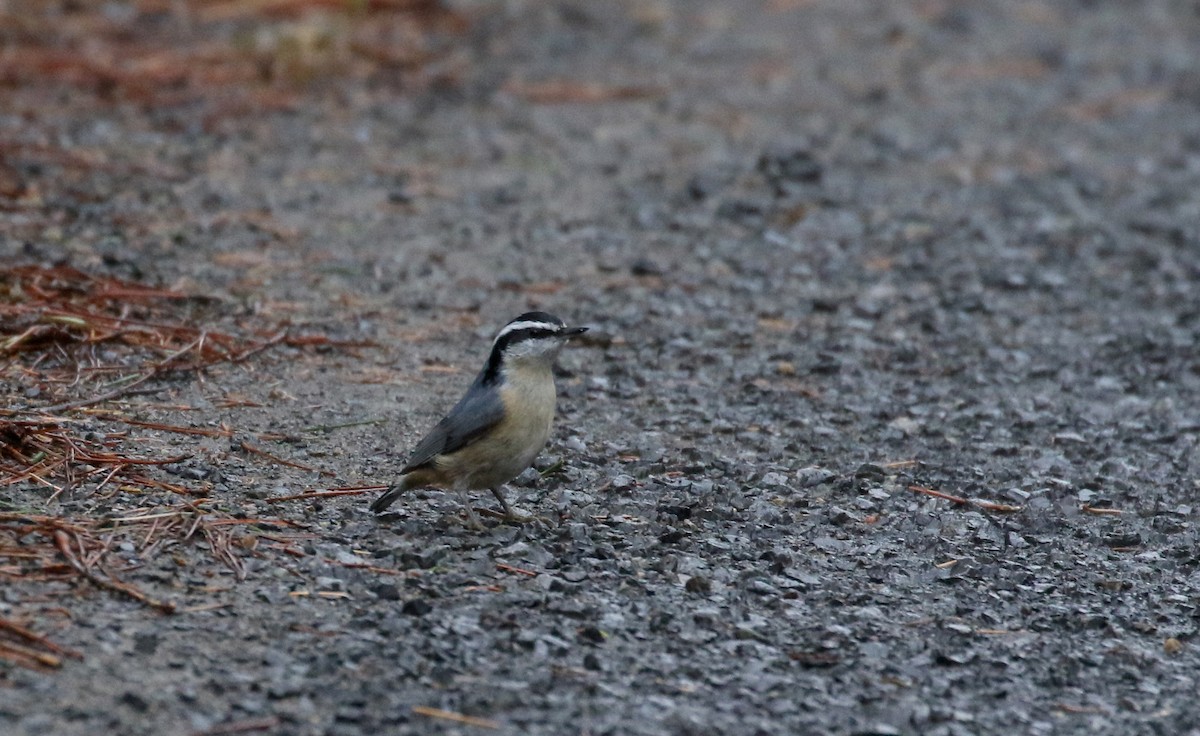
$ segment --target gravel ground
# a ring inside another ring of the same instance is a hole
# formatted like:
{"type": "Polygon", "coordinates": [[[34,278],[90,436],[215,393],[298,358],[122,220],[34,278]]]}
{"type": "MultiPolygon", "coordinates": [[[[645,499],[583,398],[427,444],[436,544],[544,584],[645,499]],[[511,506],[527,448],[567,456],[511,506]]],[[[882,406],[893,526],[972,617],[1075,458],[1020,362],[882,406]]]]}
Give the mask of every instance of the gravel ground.
{"type": "MultiPolygon", "coordinates": [[[[193,457],[170,472],[209,483],[218,502],[250,517],[287,518],[307,525],[293,541],[244,552],[244,582],[189,542],[147,561],[127,578],[189,609],[169,617],[87,587],[42,631],[85,655],[54,674],[10,669],[0,690],[0,723],[11,734],[266,732],[286,734],[1197,734],[1200,468],[1200,13],[1184,0],[1024,2],[514,2],[468,3],[455,83],[407,91],[347,81],[289,110],[206,128],[133,106],[59,121],[75,140],[112,158],[151,157],[174,176],[124,169],[89,184],[104,193],[83,218],[4,248],[8,256],[71,262],[220,296],[225,313],[268,313],[383,346],[350,354],[282,349],[145,401],[145,418],[301,436],[270,451],[331,473],[326,476],[249,457],[228,439],[144,435],[193,457]],[[471,379],[496,328],[529,307],[592,326],[594,338],[561,358],[559,418],[550,448],[509,490],[510,501],[552,523],[465,530],[453,494],[414,492],[380,520],[365,510],[371,495],[271,504],[268,499],[315,488],[389,482],[414,443],[471,379]],[[952,503],[909,486],[1012,507],[952,503]],[[220,408],[231,393],[262,405],[220,408]],[[455,722],[425,707],[486,720],[455,722]],[[199,407],[182,419],[166,402],[199,407]],[[151,223],[133,232],[120,217],[151,223]]],[[[61,606],[63,594],[10,585],[0,612],[14,615],[61,606]]],[[[92,514],[111,513],[81,491],[60,503],[92,514]]],[[[23,485],[12,492],[31,504],[41,491],[23,485]]]]}

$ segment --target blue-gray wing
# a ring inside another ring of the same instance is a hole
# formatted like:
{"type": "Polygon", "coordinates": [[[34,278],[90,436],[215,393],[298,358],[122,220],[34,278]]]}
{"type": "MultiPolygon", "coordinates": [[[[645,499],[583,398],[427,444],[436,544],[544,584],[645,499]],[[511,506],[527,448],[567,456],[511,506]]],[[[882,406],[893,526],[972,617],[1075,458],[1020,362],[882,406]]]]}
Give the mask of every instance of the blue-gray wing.
{"type": "Polygon", "coordinates": [[[497,392],[482,390],[482,374],[467,393],[415,448],[402,472],[409,472],[428,463],[437,455],[453,453],[477,440],[488,430],[500,422],[504,415],[503,404],[497,392]]]}

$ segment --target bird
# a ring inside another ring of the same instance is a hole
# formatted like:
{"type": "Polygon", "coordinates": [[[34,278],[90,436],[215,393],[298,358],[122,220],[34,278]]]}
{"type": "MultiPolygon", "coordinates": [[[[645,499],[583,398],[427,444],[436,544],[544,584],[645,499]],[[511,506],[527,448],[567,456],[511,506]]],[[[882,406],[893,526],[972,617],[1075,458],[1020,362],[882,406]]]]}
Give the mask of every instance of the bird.
{"type": "Polygon", "coordinates": [[[523,522],[531,519],[515,514],[499,488],[529,467],[548,441],[556,407],[556,391],[552,366],[565,343],[587,331],[588,327],[569,327],[559,318],[542,311],[531,311],[512,319],[495,335],[487,361],[459,401],[416,446],[397,480],[369,506],[376,515],[384,512],[407,490],[422,487],[437,487],[457,493],[464,504],[471,527],[483,529],[467,498],[466,491],[487,489],[498,499],[505,520],[523,522]]]}

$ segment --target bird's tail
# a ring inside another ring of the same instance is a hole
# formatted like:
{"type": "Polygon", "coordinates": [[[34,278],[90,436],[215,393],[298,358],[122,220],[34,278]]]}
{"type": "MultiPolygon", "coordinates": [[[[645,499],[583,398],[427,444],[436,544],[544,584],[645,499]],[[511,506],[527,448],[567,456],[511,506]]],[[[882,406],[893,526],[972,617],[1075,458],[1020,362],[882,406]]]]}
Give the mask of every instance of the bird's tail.
{"type": "Polygon", "coordinates": [[[370,509],[374,514],[381,514],[399,498],[403,494],[410,489],[410,485],[408,481],[408,476],[400,478],[400,482],[391,486],[371,504],[370,509]]]}

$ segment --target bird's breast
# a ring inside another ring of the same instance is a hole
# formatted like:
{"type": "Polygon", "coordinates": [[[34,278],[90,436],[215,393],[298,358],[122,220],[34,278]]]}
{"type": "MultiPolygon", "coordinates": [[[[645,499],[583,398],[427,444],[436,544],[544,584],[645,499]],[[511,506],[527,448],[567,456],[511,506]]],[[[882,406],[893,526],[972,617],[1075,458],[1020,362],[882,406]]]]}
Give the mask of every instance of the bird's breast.
{"type": "Polygon", "coordinates": [[[516,438],[525,438],[521,444],[534,448],[534,456],[548,442],[556,406],[556,392],[552,374],[548,371],[536,371],[532,369],[513,368],[508,371],[504,382],[500,387],[500,396],[505,408],[506,433],[516,438]]]}
{"type": "Polygon", "coordinates": [[[439,469],[448,477],[457,479],[454,484],[463,488],[491,488],[504,484],[529,467],[548,441],[555,411],[556,394],[552,376],[548,370],[542,375],[528,375],[510,369],[498,390],[505,409],[504,418],[493,427],[484,438],[438,460],[439,469]]]}

